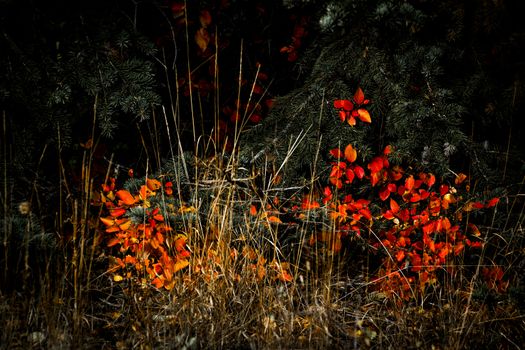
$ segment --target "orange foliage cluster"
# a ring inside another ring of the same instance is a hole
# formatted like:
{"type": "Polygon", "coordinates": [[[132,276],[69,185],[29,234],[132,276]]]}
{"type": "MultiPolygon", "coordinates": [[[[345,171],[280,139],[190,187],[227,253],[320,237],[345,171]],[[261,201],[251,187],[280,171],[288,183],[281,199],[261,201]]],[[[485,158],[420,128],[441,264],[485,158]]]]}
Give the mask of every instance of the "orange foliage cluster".
{"type": "MultiPolygon", "coordinates": [[[[147,179],[135,195],[124,189],[116,190],[115,179],[110,179],[110,183],[102,185],[101,202],[108,216],[100,217],[105,233],[105,246],[109,249],[110,265],[109,270],[113,275],[113,279],[118,282],[128,279],[133,279],[144,285],[150,283],[156,287],[171,290],[176,284],[175,273],[188,267],[192,268],[193,276],[199,276],[208,281],[214,280],[225,270],[224,266],[240,266],[241,270],[232,275],[233,280],[239,281],[243,276],[259,282],[263,280],[289,282],[293,280],[289,263],[276,260],[269,261],[257,250],[245,243],[240,253],[236,248],[212,249],[211,246],[220,244],[214,240],[211,245],[190,253],[186,235],[175,232],[159,208],[152,205],[156,196],[164,195],[168,204],[173,196],[173,186],[171,182],[162,183],[155,179],[147,179]],[[131,208],[144,208],[144,215],[140,222],[134,222],[128,215],[131,208]],[[222,252],[230,251],[226,261],[222,252]]],[[[177,215],[197,211],[192,207],[183,206],[176,210],[169,208],[177,215]]],[[[276,217],[268,215],[268,222],[274,222],[276,217]]]]}
{"type": "Polygon", "coordinates": [[[114,275],[114,281],[120,281],[126,278],[139,277],[141,282],[150,282],[158,288],[172,289],[174,285],[174,274],[189,265],[190,252],[186,244],[187,239],[185,235],[175,233],[159,209],[151,207],[150,199],[162,190],[167,197],[172,195],[172,183],[168,182],[163,185],[157,179],[147,179],[136,195],[122,189],[115,191],[115,180],[111,179],[109,184],[103,184],[101,200],[109,216],[99,218],[105,227],[106,237],[105,241],[108,248],[117,248],[117,254],[111,256],[112,263],[110,270],[114,275]],[[144,216],[139,224],[126,215],[129,209],[138,206],[144,207],[144,216]]]}

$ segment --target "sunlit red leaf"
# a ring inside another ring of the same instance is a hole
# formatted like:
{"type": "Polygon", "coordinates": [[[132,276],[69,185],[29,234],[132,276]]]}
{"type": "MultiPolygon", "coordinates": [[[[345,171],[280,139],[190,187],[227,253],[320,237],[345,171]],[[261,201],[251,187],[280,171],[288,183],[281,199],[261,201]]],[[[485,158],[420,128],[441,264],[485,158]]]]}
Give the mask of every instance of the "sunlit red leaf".
{"type": "Polygon", "coordinates": [[[116,196],[126,205],[131,205],[135,204],[136,200],[135,199],[131,194],[131,193],[126,190],[120,190],[116,192],[116,196]]]}
{"type": "Polygon", "coordinates": [[[384,148],[383,153],[385,155],[389,155],[392,151],[392,146],[390,145],[388,145],[384,148]]]}

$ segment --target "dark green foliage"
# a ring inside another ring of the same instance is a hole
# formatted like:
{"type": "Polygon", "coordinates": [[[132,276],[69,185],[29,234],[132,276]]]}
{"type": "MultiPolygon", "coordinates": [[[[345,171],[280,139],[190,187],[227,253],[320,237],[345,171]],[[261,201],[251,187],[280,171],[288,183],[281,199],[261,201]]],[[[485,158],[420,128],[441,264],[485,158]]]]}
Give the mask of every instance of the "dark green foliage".
{"type": "MultiPolygon", "coordinates": [[[[280,166],[287,158],[291,142],[301,139],[299,146],[286,164],[288,181],[296,182],[303,177],[309,178],[311,165],[318,151],[322,160],[330,148],[351,143],[358,149],[359,155],[367,159],[376,154],[387,144],[393,145],[396,151],[393,157],[397,162],[426,168],[440,176],[452,175],[449,170],[470,171],[474,179],[493,184],[495,163],[500,153],[489,146],[497,136],[502,142],[516,121],[512,119],[521,104],[516,100],[523,88],[523,81],[520,75],[509,76],[511,67],[496,66],[493,62],[482,62],[479,56],[501,46],[495,41],[481,42],[483,29],[491,32],[491,39],[496,39],[496,27],[503,31],[513,31],[513,42],[504,56],[515,69],[524,61],[521,56],[507,57],[514,45],[523,40],[522,29],[504,23],[514,18],[503,3],[494,5],[485,1],[481,10],[465,3],[437,3],[425,1],[398,2],[394,1],[346,1],[342,2],[317,2],[324,9],[316,13],[320,26],[317,30],[316,40],[305,52],[299,63],[308,77],[299,88],[277,99],[276,106],[264,123],[244,134],[241,159],[247,164],[257,162],[257,158],[267,156],[280,166]],[[362,87],[366,97],[372,100],[370,111],[373,120],[370,126],[359,122],[354,129],[340,122],[332,104],[334,99],[350,99],[358,86],[362,87]],[[489,125],[495,127],[504,132],[500,135],[480,130],[489,125]]],[[[304,2],[293,2],[297,7],[304,2]]]]}
{"type": "Polygon", "coordinates": [[[155,79],[155,68],[152,62],[157,50],[149,40],[137,32],[125,13],[134,9],[123,3],[121,8],[112,3],[96,3],[88,8],[80,9],[68,3],[48,4],[27,8],[10,2],[1,4],[1,25],[2,37],[0,41],[0,100],[6,113],[7,127],[13,134],[9,141],[16,151],[16,163],[21,168],[33,168],[45,144],[67,150],[73,143],[86,142],[96,112],[96,125],[104,136],[112,137],[119,126],[148,118],[154,106],[160,102],[155,79]]]}

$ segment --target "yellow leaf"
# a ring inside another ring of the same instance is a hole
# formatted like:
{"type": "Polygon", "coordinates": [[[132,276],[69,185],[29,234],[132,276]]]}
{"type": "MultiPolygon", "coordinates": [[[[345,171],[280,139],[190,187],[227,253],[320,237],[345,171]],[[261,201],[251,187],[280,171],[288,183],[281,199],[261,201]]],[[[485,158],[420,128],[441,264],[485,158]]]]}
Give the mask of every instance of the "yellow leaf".
{"type": "Polygon", "coordinates": [[[120,282],[124,279],[123,277],[119,275],[115,275],[113,278],[114,281],[116,282],[120,282]]]}

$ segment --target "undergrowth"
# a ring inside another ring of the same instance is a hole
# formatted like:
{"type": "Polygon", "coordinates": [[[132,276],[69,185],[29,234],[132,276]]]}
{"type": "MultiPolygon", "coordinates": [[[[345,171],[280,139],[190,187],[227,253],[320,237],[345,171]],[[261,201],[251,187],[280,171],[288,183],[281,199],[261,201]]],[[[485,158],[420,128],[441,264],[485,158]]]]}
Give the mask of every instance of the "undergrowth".
{"type": "MultiPolygon", "coordinates": [[[[130,168],[124,176],[115,153],[108,161],[96,155],[102,141],[96,130],[96,97],[92,128],[81,151],[80,180],[71,180],[58,143],[57,203],[52,228],[43,223],[49,204],[41,200],[38,168],[34,172],[34,187],[27,201],[15,202],[7,171],[11,158],[5,112],[3,117],[2,160],[2,287],[0,291],[1,348],[326,348],[518,348],[525,343],[523,236],[523,187],[495,190],[476,188],[476,180],[450,169],[450,176],[438,178],[418,164],[396,164],[396,149],[389,146],[373,157],[362,156],[359,144],[343,144],[327,153],[331,164],[326,170],[318,166],[318,159],[312,159],[311,179],[302,185],[287,186],[281,177],[288,158],[281,165],[264,158],[263,166],[247,169],[239,162],[240,136],[249,124],[260,121],[252,108],[264,99],[264,91],[255,92],[259,69],[245,103],[237,102],[228,134],[223,134],[218,117],[208,137],[195,130],[200,118],[189,88],[194,149],[183,150],[178,133],[182,115],[176,102],[152,116],[140,133],[146,156],[140,177],[130,168]],[[160,149],[158,135],[168,138],[168,149],[160,149]],[[102,177],[93,170],[106,169],[102,177]]],[[[358,86],[354,95],[328,102],[335,117],[333,122],[350,129],[374,122],[362,89],[358,86]]],[[[302,139],[291,140],[288,152],[291,156],[302,139]]],[[[282,52],[295,58],[295,48],[291,46],[282,52]]],[[[172,90],[184,95],[177,82],[172,90]]],[[[209,23],[201,22],[203,36],[209,23]]]]}

